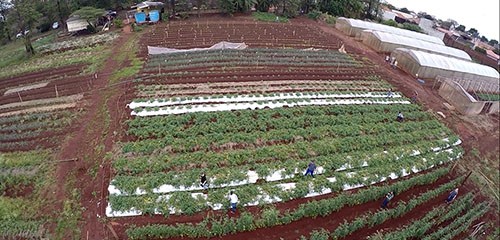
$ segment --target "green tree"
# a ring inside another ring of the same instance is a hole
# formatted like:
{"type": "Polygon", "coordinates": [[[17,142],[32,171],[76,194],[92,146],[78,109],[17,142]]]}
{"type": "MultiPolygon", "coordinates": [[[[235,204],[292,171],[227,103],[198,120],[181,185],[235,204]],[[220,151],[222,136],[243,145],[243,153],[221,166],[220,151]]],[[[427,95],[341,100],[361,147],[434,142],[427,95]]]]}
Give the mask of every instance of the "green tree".
{"type": "Polygon", "coordinates": [[[250,10],[257,2],[257,0],[235,0],[235,5],[238,12],[246,12],[250,11],[250,10]]]}
{"type": "Polygon", "coordinates": [[[322,0],[320,3],[320,9],[322,12],[326,12],[332,15],[337,16],[341,16],[351,18],[360,18],[363,12],[363,3],[359,0],[322,0]]]}
{"type": "MultiPolygon", "coordinates": [[[[18,32],[23,33],[28,30],[30,30],[34,28],[40,17],[42,17],[42,14],[36,11],[34,2],[30,0],[12,0],[11,3],[12,5],[10,13],[11,23],[15,25],[14,29],[18,30],[18,32]]],[[[27,34],[23,34],[23,40],[27,54],[30,56],[35,54],[35,51],[32,45],[31,38],[31,32],[27,32],[27,34]]]]}
{"type": "Polygon", "coordinates": [[[412,31],[423,33],[423,29],[421,28],[417,25],[409,23],[403,23],[403,29],[406,29],[412,31]]]}
{"type": "Polygon", "coordinates": [[[3,43],[10,41],[11,41],[11,36],[7,22],[7,17],[10,6],[10,3],[5,0],[0,0],[0,40],[3,43]]]}
{"type": "Polygon", "coordinates": [[[97,19],[105,13],[104,9],[99,9],[92,7],[84,7],[76,11],[71,14],[73,16],[78,16],[82,19],[86,20],[89,25],[89,26],[95,33],[96,23],[97,19]]]}
{"type": "Polygon", "coordinates": [[[365,12],[365,18],[372,19],[373,19],[377,18],[380,14],[380,0],[365,0],[365,7],[366,5],[365,12]]]}
{"type": "Polygon", "coordinates": [[[498,41],[494,39],[490,39],[488,43],[490,44],[488,45],[494,46],[499,43],[498,41]]]}
{"type": "Polygon", "coordinates": [[[456,29],[456,30],[460,31],[465,32],[466,27],[464,25],[460,25],[454,29],[456,29]]]}
{"type": "Polygon", "coordinates": [[[405,7],[402,8],[398,10],[404,13],[410,14],[410,10],[409,10],[405,7]]]}
{"type": "Polygon", "coordinates": [[[235,12],[236,12],[236,5],[235,0],[218,0],[218,5],[219,7],[223,12],[224,13],[231,15],[235,12]]]}
{"type": "Polygon", "coordinates": [[[277,6],[279,15],[281,15],[290,18],[297,16],[299,10],[300,4],[300,0],[277,0],[277,6]]]}
{"type": "Polygon", "coordinates": [[[474,36],[474,37],[478,37],[479,36],[479,32],[476,30],[478,29],[472,28],[467,31],[467,32],[474,36]]]}
{"type": "Polygon", "coordinates": [[[487,43],[489,41],[485,36],[481,36],[481,41],[487,43]]]}
{"type": "Polygon", "coordinates": [[[278,2],[275,0],[257,0],[256,6],[256,10],[262,12],[267,12],[271,6],[276,4],[278,2]]]}

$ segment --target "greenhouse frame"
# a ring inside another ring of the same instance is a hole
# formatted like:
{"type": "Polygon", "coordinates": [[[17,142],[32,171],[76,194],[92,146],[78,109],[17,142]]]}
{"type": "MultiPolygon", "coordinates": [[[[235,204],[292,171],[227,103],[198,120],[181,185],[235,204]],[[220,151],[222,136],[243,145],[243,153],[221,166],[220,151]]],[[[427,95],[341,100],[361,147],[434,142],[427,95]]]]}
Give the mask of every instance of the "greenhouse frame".
{"type": "Polygon", "coordinates": [[[362,40],[364,44],[372,48],[377,52],[389,53],[398,48],[405,48],[434,53],[444,56],[452,57],[468,61],[472,60],[470,56],[464,51],[458,49],[445,46],[424,41],[390,33],[378,31],[368,30],[363,30],[361,36],[362,40]]]}
{"type": "Polygon", "coordinates": [[[336,21],[335,27],[342,32],[347,35],[361,39],[361,32],[364,30],[372,30],[392,33],[393,34],[409,37],[414,39],[418,39],[424,41],[434,43],[434,44],[445,45],[443,41],[439,38],[424,34],[412,31],[381,24],[363,21],[358,19],[353,19],[349,18],[339,17],[336,21]]]}
{"type": "Polygon", "coordinates": [[[495,69],[488,66],[483,65],[467,61],[425,52],[402,48],[397,48],[392,52],[391,57],[394,57],[398,62],[398,66],[410,74],[415,76],[417,73],[419,78],[430,79],[434,79],[439,76],[447,78],[451,78],[473,80],[482,83],[490,85],[498,86],[500,74],[495,69]]]}

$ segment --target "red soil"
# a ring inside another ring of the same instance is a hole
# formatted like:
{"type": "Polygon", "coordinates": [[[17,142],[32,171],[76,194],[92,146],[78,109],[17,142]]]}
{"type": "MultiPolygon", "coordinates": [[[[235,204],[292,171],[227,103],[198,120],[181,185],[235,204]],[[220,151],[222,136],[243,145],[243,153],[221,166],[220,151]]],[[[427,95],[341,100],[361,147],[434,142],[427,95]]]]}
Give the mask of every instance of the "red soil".
{"type": "MultiPolygon", "coordinates": [[[[271,76],[265,71],[239,74],[246,81],[269,79],[320,79],[334,78],[339,79],[358,79],[366,74],[379,74],[407,96],[411,96],[415,90],[419,92],[419,102],[426,109],[443,112],[447,117],[444,121],[446,125],[456,131],[464,141],[463,145],[467,151],[474,147],[484,154],[498,151],[498,118],[492,121],[496,122],[495,134],[464,120],[456,113],[445,109],[442,104],[444,100],[432,89],[419,83],[402,71],[390,68],[385,62],[382,55],[378,54],[350,38],[343,35],[330,26],[303,18],[292,19],[289,25],[274,23],[256,23],[248,16],[232,19],[213,16],[202,20],[194,18],[181,22],[174,22],[168,25],[161,24],[148,28],[144,34],[145,43],[141,47],[141,56],[145,57],[145,46],[149,44],[173,47],[201,47],[211,45],[222,40],[243,41],[252,46],[308,48],[312,47],[336,49],[343,43],[348,53],[355,53],[359,61],[363,57],[369,58],[374,67],[360,71],[317,74],[306,76],[281,73],[271,76]],[[187,35],[194,30],[199,31],[195,36],[187,35]],[[210,30],[200,33],[208,26],[210,30]],[[165,32],[171,32],[168,37],[165,32]],[[190,41],[185,40],[190,37],[190,41]]],[[[104,218],[107,195],[107,187],[111,177],[110,162],[105,157],[105,153],[113,150],[114,143],[123,138],[124,120],[128,118],[128,112],[124,107],[133,91],[131,83],[119,85],[112,88],[106,88],[111,72],[127,65],[119,64],[110,57],[93,84],[93,89],[99,90],[88,92],[87,99],[89,104],[87,113],[78,121],[77,127],[62,146],[56,158],[61,159],[78,158],[78,161],[58,163],[56,174],[58,183],[65,183],[70,175],[74,175],[77,180],[76,186],[82,191],[81,203],[84,208],[80,239],[112,239],[113,237],[106,224],[109,220],[119,235],[119,239],[125,239],[125,229],[132,224],[141,225],[149,223],[198,222],[207,214],[225,215],[225,211],[202,213],[192,216],[172,216],[166,219],[161,216],[146,216],[111,219],[104,218]],[[97,174],[94,178],[88,174],[88,169],[98,166],[97,174]],[[104,124],[108,121],[102,111],[103,109],[109,111],[109,125],[104,124]]],[[[314,219],[304,219],[285,226],[280,226],[227,236],[228,239],[275,239],[280,236],[287,239],[307,235],[311,230],[323,227],[332,230],[344,219],[350,219],[369,210],[376,211],[381,201],[374,201],[349,208],[345,208],[331,215],[314,219]]],[[[362,229],[347,238],[351,239],[359,239],[378,230],[407,224],[441,202],[446,196],[440,196],[400,218],[392,220],[374,228],[362,229]]],[[[83,66],[73,66],[61,69],[54,69],[1,80],[2,84],[1,94],[9,87],[17,86],[21,83],[31,83],[36,79],[43,80],[45,76],[59,74],[66,71],[67,75],[76,75],[83,66]]],[[[219,81],[236,81],[210,75],[210,77],[191,79],[183,77],[158,77],[157,81],[172,83],[219,81]]],[[[443,178],[432,185],[419,187],[403,193],[399,193],[393,201],[409,199],[412,194],[417,194],[448,180],[443,178]]],[[[122,35],[114,42],[111,56],[117,55],[130,35],[127,28],[122,35]]],[[[59,203],[53,209],[61,209],[62,201],[68,197],[63,184],[59,184],[56,194],[59,203]]],[[[301,199],[275,205],[280,209],[292,208],[311,199],[301,199]]],[[[468,181],[461,194],[468,192],[475,188],[468,181]]],[[[494,221],[499,218],[492,213],[481,219],[494,221]]],[[[82,85],[68,84],[68,89],[78,89],[82,85]]],[[[248,211],[257,212],[260,208],[252,207],[248,211]]],[[[462,174],[455,171],[452,177],[462,174]]],[[[32,90],[32,94],[38,94],[36,90],[32,90]]],[[[316,198],[332,197],[328,195],[316,198]]],[[[64,93],[69,95],[72,90],[64,93]]],[[[11,101],[6,98],[5,102],[11,101]]]]}

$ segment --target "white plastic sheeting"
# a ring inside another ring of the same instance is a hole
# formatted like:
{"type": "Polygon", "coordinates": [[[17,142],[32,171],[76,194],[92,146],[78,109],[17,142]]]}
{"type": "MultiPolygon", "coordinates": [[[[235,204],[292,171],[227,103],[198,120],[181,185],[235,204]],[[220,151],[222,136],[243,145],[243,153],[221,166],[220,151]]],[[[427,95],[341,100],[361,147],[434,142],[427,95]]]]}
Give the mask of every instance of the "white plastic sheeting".
{"type": "Polygon", "coordinates": [[[439,76],[450,78],[467,79],[486,82],[484,83],[498,83],[500,75],[496,70],[488,66],[483,65],[467,61],[425,52],[402,48],[397,48],[392,52],[391,56],[395,57],[398,62],[398,66],[413,75],[418,74],[419,77],[424,78],[429,78],[433,79],[439,76]]]}
{"type": "Polygon", "coordinates": [[[177,53],[186,52],[191,52],[202,51],[213,50],[234,49],[246,49],[248,46],[244,43],[235,43],[223,41],[206,48],[201,48],[181,49],[169,48],[148,46],[148,55],[165,54],[177,53]]]}
{"type": "Polygon", "coordinates": [[[470,61],[472,60],[470,56],[464,51],[454,48],[412,38],[400,35],[398,35],[386,32],[369,30],[365,30],[361,32],[361,37],[364,44],[369,46],[378,52],[391,52],[395,49],[400,47],[411,49],[433,53],[439,54],[445,56],[453,57],[459,59],[470,61]]]}
{"type": "Polygon", "coordinates": [[[353,19],[341,17],[336,20],[336,28],[348,35],[359,38],[363,30],[373,30],[392,33],[398,35],[404,36],[441,45],[444,45],[443,41],[439,38],[420,33],[398,28],[376,23],[368,22],[357,19],[353,19]]]}

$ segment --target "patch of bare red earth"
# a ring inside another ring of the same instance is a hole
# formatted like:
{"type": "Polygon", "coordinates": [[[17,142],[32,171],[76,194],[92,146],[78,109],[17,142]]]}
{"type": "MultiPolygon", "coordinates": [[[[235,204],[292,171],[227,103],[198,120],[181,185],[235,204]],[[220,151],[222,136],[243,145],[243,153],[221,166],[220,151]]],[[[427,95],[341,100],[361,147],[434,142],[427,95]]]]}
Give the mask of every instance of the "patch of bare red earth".
{"type": "Polygon", "coordinates": [[[115,140],[119,135],[120,124],[126,116],[124,109],[125,103],[121,93],[125,91],[127,85],[115,85],[108,88],[109,78],[115,69],[126,67],[125,63],[120,65],[112,58],[122,50],[123,45],[130,36],[130,29],[128,29],[114,42],[112,52],[94,81],[93,89],[86,98],[88,102],[87,112],[79,120],[77,124],[79,128],[74,131],[66,142],[62,146],[57,158],[62,159],[76,158],[79,160],[59,163],[56,174],[60,185],[56,194],[59,205],[55,207],[61,209],[63,201],[68,197],[64,185],[69,174],[75,174],[77,182],[74,186],[81,190],[81,202],[83,209],[83,220],[79,225],[81,232],[80,239],[113,239],[112,234],[104,223],[107,192],[107,185],[110,180],[110,163],[105,161],[104,153],[111,151],[115,140]],[[109,111],[111,121],[107,130],[105,127],[104,113],[100,112],[103,108],[109,111]],[[97,163],[99,166],[96,177],[90,176],[88,170],[93,168],[97,163]]]}

